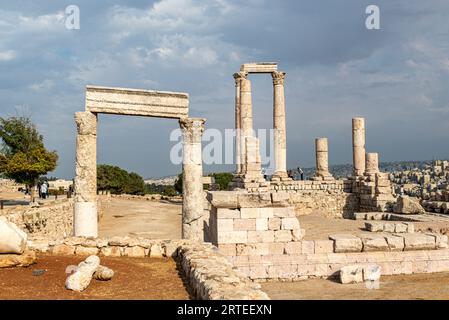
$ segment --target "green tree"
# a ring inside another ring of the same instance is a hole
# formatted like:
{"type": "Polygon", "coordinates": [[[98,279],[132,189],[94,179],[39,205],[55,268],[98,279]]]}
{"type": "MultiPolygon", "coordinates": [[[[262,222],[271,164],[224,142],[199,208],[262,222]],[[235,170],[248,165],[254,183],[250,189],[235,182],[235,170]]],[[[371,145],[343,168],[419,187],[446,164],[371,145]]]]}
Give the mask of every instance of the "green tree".
{"type": "Polygon", "coordinates": [[[174,187],[176,191],[180,194],[184,193],[183,192],[183,175],[181,174],[179,174],[177,179],[175,181],[174,187]]]}
{"type": "Polygon", "coordinates": [[[6,177],[14,180],[19,183],[25,183],[31,190],[31,199],[34,200],[34,188],[39,177],[55,169],[57,165],[58,156],[56,151],[46,151],[43,141],[43,137],[38,131],[35,125],[31,122],[30,118],[22,117],[0,118],[0,136],[2,140],[2,153],[0,156],[0,171],[6,177]]]}
{"type": "Polygon", "coordinates": [[[98,190],[105,190],[109,191],[114,194],[125,194],[143,195],[145,192],[145,185],[144,181],[142,177],[135,173],[129,173],[125,170],[117,166],[116,166],[102,164],[97,166],[97,186],[98,190]]]}
{"type": "Polygon", "coordinates": [[[222,190],[227,190],[230,182],[232,181],[234,177],[232,173],[227,172],[224,172],[220,173],[215,173],[208,175],[214,177],[215,181],[215,183],[219,185],[219,189],[222,190]]]}

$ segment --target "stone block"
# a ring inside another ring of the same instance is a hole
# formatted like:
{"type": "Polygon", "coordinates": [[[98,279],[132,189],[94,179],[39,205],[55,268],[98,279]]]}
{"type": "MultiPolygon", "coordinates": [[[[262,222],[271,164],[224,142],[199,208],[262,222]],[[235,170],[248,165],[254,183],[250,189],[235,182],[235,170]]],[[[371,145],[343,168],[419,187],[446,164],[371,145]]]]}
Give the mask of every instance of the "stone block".
{"type": "Polygon", "coordinates": [[[386,240],[390,251],[403,251],[404,249],[404,238],[395,236],[396,235],[384,235],[384,237],[386,240]]]}
{"type": "Polygon", "coordinates": [[[404,233],[406,234],[396,235],[396,236],[405,238],[404,239],[404,243],[405,245],[404,250],[407,251],[414,250],[418,250],[435,249],[436,247],[436,238],[428,235],[417,233],[410,234],[408,233],[404,233]]]}
{"type": "MultiPolygon", "coordinates": [[[[241,243],[247,243],[248,241],[248,232],[246,231],[232,231],[228,232],[219,232],[218,235],[218,244],[222,244],[241,243]]],[[[263,242],[261,241],[254,241],[257,242],[263,242]]],[[[257,231],[252,231],[255,232],[257,231]]]]}
{"type": "Polygon", "coordinates": [[[274,231],[248,231],[247,234],[247,243],[270,243],[274,242],[274,231]]]}
{"type": "Polygon", "coordinates": [[[363,269],[362,267],[357,265],[352,265],[354,266],[346,266],[340,269],[340,282],[343,284],[362,283],[363,281],[363,269]]]}
{"type": "Polygon", "coordinates": [[[268,218],[257,218],[256,221],[256,231],[265,231],[269,230],[268,227],[268,218]]]}
{"type": "Polygon", "coordinates": [[[298,255],[302,254],[302,246],[301,242],[289,242],[285,244],[285,254],[292,255],[298,255]]]}
{"type": "Polygon", "coordinates": [[[395,231],[395,224],[393,223],[385,223],[384,226],[384,232],[394,233],[395,231]]]}
{"type": "Polygon", "coordinates": [[[255,231],[256,229],[256,219],[245,219],[241,218],[243,219],[234,219],[234,222],[233,227],[234,231],[255,231]]]}
{"type": "Polygon", "coordinates": [[[75,253],[75,246],[74,246],[63,244],[59,245],[57,245],[50,248],[50,253],[53,255],[74,255],[75,253]]]}
{"type": "Polygon", "coordinates": [[[277,230],[279,231],[274,231],[274,242],[289,242],[293,240],[292,234],[291,230],[277,230]]]}
{"type": "Polygon", "coordinates": [[[366,281],[376,281],[380,280],[381,274],[381,268],[380,266],[375,264],[371,264],[363,267],[363,279],[366,281]]]}
{"type": "Polygon", "coordinates": [[[244,219],[249,219],[254,218],[252,219],[258,218],[259,214],[259,208],[241,208],[240,210],[241,218],[244,219]]]}
{"type": "Polygon", "coordinates": [[[259,217],[262,218],[273,218],[274,216],[273,212],[273,208],[269,208],[271,207],[267,208],[259,208],[259,217]]]}
{"type": "Polygon", "coordinates": [[[266,279],[268,276],[267,267],[263,266],[264,265],[261,265],[257,266],[250,266],[249,275],[250,278],[253,279],[266,279]]]}
{"type": "Polygon", "coordinates": [[[271,230],[280,230],[281,228],[281,218],[276,217],[274,218],[269,218],[268,221],[268,229],[271,230]]]}
{"type": "Polygon", "coordinates": [[[162,258],[164,255],[164,251],[161,245],[162,244],[157,243],[153,243],[148,253],[150,258],[162,258]]]}
{"type": "Polygon", "coordinates": [[[365,228],[367,231],[374,232],[382,232],[384,227],[382,222],[365,222],[365,228]]]}
{"type": "Polygon", "coordinates": [[[236,244],[219,244],[218,247],[220,253],[226,256],[234,256],[237,254],[236,251],[236,244]]]}
{"type": "Polygon", "coordinates": [[[329,239],[334,241],[334,253],[356,252],[361,252],[363,247],[362,240],[358,237],[351,235],[342,234],[338,234],[336,235],[331,235],[330,234],[329,239]]]}
{"type": "Polygon", "coordinates": [[[96,255],[99,253],[99,249],[96,247],[91,247],[77,246],[75,252],[76,255],[87,256],[96,255]]]}
{"type": "Polygon", "coordinates": [[[236,219],[240,218],[240,210],[236,209],[218,208],[216,209],[217,215],[217,219],[236,219]]]}
{"type": "Polygon", "coordinates": [[[293,241],[300,241],[304,238],[305,234],[306,233],[302,233],[305,232],[305,229],[295,229],[297,230],[292,230],[292,235],[293,241]]]}
{"type": "Polygon", "coordinates": [[[134,257],[144,257],[146,256],[145,249],[139,246],[134,246],[132,247],[128,247],[124,248],[123,256],[134,257]]]}
{"type": "Polygon", "coordinates": [[[406,233],[408,228],[407,229],[407,225],[403,223],[396,223],[395,226],[395,233],[406,233]]]}
{"type": "Polygon", "coordinates": [[[380,235],[366,235],[362,236],[363,247],[363,251],[365,252],[382,251],[388,251],[389,247],[387,242],[384,236],[380,235]]]}
{"type": "Polygon", "coordinates": [[[295,212],[294,208],[290,207],[276,207],[278,208],[273,208],[273,213],[274,217],[284,218],[295,217],[295,212]]]}
{"type": "Polygon", "coordinates": [[[118,257],[122,256],[123,248],[124,247],[114,246],[108,246],[110,247],[105,247],[101,249],[100,254],[107,257],[118,257]]]}
{"type": "Polygon", "coordinates": [[[413,223],[409,222],[404,222],[405,225],[407,225],[407,233],[414,233],[415,231],[415,227],[413,223]]]}
{"type": "Polygon", "coordinates": [[[219,218],[218,220],[217,218],[217,231],[219,232],[223,232],[234,231],[234,219],[223,219],[219,218]]]}
{"type": "Polygon", "coordinates": [[[295,217],[291,217],[293,218],[282,218],[281,221],[281,229],[286,230],[293,230],[300,229],[300,227],[298,219],[295,217]]]}
{"type": "Polygon", "coordinates": [[[333,253],[334,247],[334,242],[331,240],[315,240],[314,243],[315,244],[314,249],[314,253],[318,254],[323,253],[333,253]]]}
{"type": "Polygon", "coordinates": [[[268,243],[269,255],[281,255],[285,253],[285,244],[283,243],[268,243]]]}
{"type": "Polygon", "coordinates": [[[435,239],[436,248],[440,249],[444,249],[448,248],[448,236],[437,233],[426,233],[425,235],[432,237],[435,239]]]}
{"type": "Polygon", "coordinates": [[[308,241],[304,240],[300,242],[302,243],[302,254],[314,254],[315,252],[315,245],[314,241],[308,241]]]}

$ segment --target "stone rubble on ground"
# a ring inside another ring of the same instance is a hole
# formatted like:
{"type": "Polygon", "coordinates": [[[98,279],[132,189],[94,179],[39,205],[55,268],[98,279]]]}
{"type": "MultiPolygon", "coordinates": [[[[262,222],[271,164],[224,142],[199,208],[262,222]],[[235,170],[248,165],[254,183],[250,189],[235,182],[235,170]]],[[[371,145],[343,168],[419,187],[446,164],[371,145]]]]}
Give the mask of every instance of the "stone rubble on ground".
{"type": "Polygon", "coordinates": [[[84,291],[89,285],[92,279],[93,275],[99,266],[100,264],[100,258],[97,256],[90,256],[80,263],[76,271],[67,277],[66,282],[66,288],[73,291],[80,292],[84,291]]]}

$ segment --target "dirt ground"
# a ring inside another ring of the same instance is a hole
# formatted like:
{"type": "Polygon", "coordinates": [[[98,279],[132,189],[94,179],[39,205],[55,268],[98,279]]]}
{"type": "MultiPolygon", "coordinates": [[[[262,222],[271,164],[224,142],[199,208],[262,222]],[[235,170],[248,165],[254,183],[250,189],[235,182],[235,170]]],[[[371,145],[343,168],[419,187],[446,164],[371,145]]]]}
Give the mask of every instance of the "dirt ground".
{"type": "Polygon", "coordinates": [[[94,300],[98,299],[107,300],[112,299],[117,300],[121,299],[158,300],[179,300],[189,299],[189,295],[179,274],[174,259],[159,259],[115,258],[101,257],[101,264],[113,269],[115,274],[112,280],[103,282],[104,281],[93,280],[87,289],[81,293],[70,291],[64,287],[66,277],[65,270],[68,265],[77,264],[83,259],[78,256],[69,257],[40,255],[37,263],[27,268],[12,268],[0,269],[0,300],[24,299],[53,300],[89,299],[94,300]],[[32,272],[38,269],[48,270],[42,275],[33,277],[32,272]]]}
{"type": "Polygon", "coordinates": [[[296,282],[275,282],[262,284],[262,290],[268,294],[270,298],[277,300],[365,300],[449,300],[449,273],[439,273],[430,275],[422,274],[408,275],[386,276],[381,277],[380,290],[370,290],[366,289],[365,284],[354,284],[344,285],[331,280],[318,279],[296,282]]]}
{"type": "Polygon", "coordinates": [[[182,208],[181,204],[175,203],[138,200],[129,200],[114,198],[102,202],[103,214],[99,224],[99,237],[124,236],[136,236],[154,239],[181,239],[181,224],[182,208]]]}

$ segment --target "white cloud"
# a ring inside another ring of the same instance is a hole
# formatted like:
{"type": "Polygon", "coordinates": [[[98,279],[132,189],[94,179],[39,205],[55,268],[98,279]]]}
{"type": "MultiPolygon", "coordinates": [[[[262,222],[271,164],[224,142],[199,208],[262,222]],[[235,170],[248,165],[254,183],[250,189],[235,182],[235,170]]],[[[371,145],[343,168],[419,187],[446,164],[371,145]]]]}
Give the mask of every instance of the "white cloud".
{"type": "Polygon", "coordinates": [[[9,51],[0,51],[0,62],[3,61],[8,61],[12,60],[16,58],[16,52],[12,50],[7,50],[9,51]]]}

